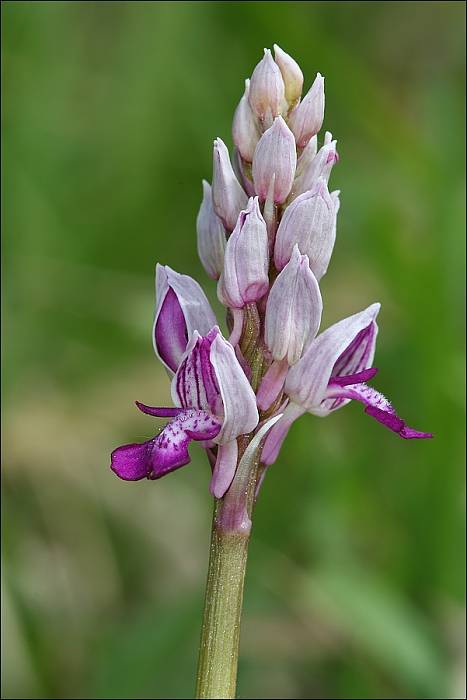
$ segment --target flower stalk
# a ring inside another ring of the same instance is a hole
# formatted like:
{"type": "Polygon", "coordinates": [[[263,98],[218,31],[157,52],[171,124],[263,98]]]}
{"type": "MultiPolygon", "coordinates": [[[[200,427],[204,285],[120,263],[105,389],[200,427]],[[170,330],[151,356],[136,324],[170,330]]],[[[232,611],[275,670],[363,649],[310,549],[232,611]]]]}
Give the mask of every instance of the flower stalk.
{"type": "Polygon", "coordinates": [[[196,698],[235,698],[244,582],[250,533],[226,530],[218,525],[217,520],[223,503],[217,499],[214,510],[204,611],[199,654],[196,691],[196,698]]]}

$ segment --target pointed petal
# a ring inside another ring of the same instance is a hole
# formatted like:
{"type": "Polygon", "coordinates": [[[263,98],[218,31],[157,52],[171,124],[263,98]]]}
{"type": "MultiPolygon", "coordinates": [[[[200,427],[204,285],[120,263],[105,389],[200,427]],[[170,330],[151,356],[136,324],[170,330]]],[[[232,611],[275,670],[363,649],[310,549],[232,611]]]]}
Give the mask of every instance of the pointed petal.
{"type": "Polygon", "coordinates": [[[305,409],[318,415],[327,415],[331,409],[326,405],[320,404],[325,397],[328,384],[332,375],[352,374],[367,368],[372,364],[375,346],[376,328],[372,329],[371,333],[366,329],[374,323],[380,308],[380,304],[373,304],[363,311],[336,323],[314,339],[303,357],[289,370],[285,385],[285,391],[291,399],[305,409]],[[335,371],[335,365],[339,370],[335,371]]]}
{"type": "Polygon", "coordinates": [[[325,98],[324,89],[324,78],[318,73],[310,89],[303,99],[290,115],[289,120],[290,127],[295,137],[298,147],[302,148],[306,146],[311,137],[318,133],[323,123],[325,98]]]}
{"type": "Polygon", "coordinates": [[[145,414],[157,417],[174,417],[178,415],[183,409],[179,408],[167,407],[153,407],[142,403],[137,400],[135,403],[138,409],[145,414]]]}
{"type": "Polygon", "coordinates": [[[299,66],[296,61],[276,44],[274,44],[275,60],[281,72],[285,87],[285,97],[290,105],[295,104],[300,98],[302,92],[303,82],[303,74],[299,66]]]}
{"type": "Polygon", "coordinates": [[[197,238],[197,248],[199,257],[207,274],[212,278],[217,280],[222,272],[224,261],[224,255],[226,243],[226,231],[219,217],[215,214],[212,201],[212,195],[211,186],[203,179],[203,200],[196,220],[197,238]]]}
{"type": "Polygon", "coordinates": [[[223,403],[224,419],[222,429],[216,440],[220,444],[229,442],[242,434],[250,432],[256,427],[259,419],[255,395],[235,355],[233,347],[218,333],[211,344],[210,358],[217,380],[223,403]]]}
{"type": "Polygon", "coordinates": [[[364,383],[355,384],[341,387],[337,385],[330,385],[328,389],[327,396],[334,397],[358,400],[365,405],[365,412],[394,432],[398,433],[402,437],[406,439],[419,438],[429,438],[434,436],[430,433],[425,433],[417,431],[407,426],[404,420],[399,417],[390,403],[383,395],[371,387],[364,383]]]}
{"type": "Polygon", "coordinates": [[[188,339],[186,322],[179,302],[173,289],[168,288],[167,292],[158,312],[157,320],[154,325],[154,347],[157,355],[168,368],[174,372],[176,371],[178,364],[185,350],[188,339]]]}
{"type": "Polygon", "coordinates": [[[153,330],[153,343],[156,354],[159,358],[171,371],[175,371],[185,350],[187,341],[195,329],[201,334],[206,334],[216,323],[215,316],[205,294],[198,283],[189,276],[177,273],[168,266],[158,265],[156,267],[156,288],[157,304],[153,330]]]}
{"type": "Polygon", "coordinates": [[[285,211],[277,231],[274,252],[275,267],[281,271],[291,257],[294,246],[298,245],[300,252],[308,256],[310,267],[318,281],[327,270],[335,242],[336,230],[336,203],[330,195],[325,180],[321,177],[310,191],[304,193],[295,199],[285,211]]]}
{"type": "Polygon", "coordinates": [[[322,299],[317,280],[309,265],[308,255],[301,255],[298,247],[295,243],[291,258],[277,277],[271,289],[267,302],[265,322],[265,337],[266,343],[275,360],[281,360],[286,358],[289,365],[294,365],[307,349],[317,333],[321,321],[322,307],[322,299]]]}
{"type": "Polygon", "coordinates": [[[265,222],[259,208],[258,197],[249,198],[248,207],[241,212],[234,230],[227,242],[225,253],[224,268],[218,283],[218,295],[220,300],[229,307],[238,309],[243,307],[248,303],[255,302],[267,293],[269,286],[268,272],[269,268],[268,236],[265,222]]]}
{"type": "Polygon", "coordinates": [[[247,197],[236,176],[232,167],[227,147],[221,139],[217,138],[214,142],[213,161],[212,198],[215,213],[219,216],[228,231],[233,231],[240,211],[245,208],[247,201],[247,197]]]}
{"type": "Polygon", "coordinates": [[[210,485],[210,492],[216,498],[222,498],[228,489],[234,477],[237,466],[238,448],[237,441],[234,440],[219,446],[215,465],[210,485]]]}
{"type": "Polygon", "coordinates": [[[297,161],[295,141],[292,133],[282,117],[277,117],[271,127],[264,132],[256,147],[253,159],[252,172],[256,192],[262,202],[266,199],[271,178],[275,174],[274,193],[274,202],[282,204],[286,199],[290,192],[294,179],[297,161]]]}
{"type": "Polygon", "coordinates": [[[345,386],[369,381],[371,379],[375,376],[378,371],[378,368],[369,368],[353,374],[342,376],[332,376],[330,382],[330,386],[334,385],[345,386]]]}
{"type": "Polygon", "coordinates": [[[251,107],[248,96],[249,92],[250,80],[245,80],[245,91],[235,111],[233,119],[232,130],[233,140],[241,155],[247,162],[252,162],[254,151],[261,134],[257,118],[251,107]]]}
{"type": "Polygon", "coordinates": [[[257,65],[254,70],[251,79],[249,89],[249,101],[252,108],[256,115],[263,121],[267,121],[281,113],[285,105],[285,88],[280,69],[273,59],[270,50],[264,48],[264,57],[257,65]]]}

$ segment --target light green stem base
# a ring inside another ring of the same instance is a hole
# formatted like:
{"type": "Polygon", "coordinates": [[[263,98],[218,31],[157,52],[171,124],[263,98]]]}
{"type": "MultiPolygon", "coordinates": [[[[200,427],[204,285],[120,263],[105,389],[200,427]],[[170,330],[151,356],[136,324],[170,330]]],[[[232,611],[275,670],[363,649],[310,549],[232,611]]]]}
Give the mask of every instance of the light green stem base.
{"type": "Polygon", "coordinates": [[[196,698],[235,698],[239,642],[244,580],[250,534],[222,530],[216,526],[216,516],[220,506],[217,501],[214,514],[202,633],[201,638],[197,679],[196,698]]]}

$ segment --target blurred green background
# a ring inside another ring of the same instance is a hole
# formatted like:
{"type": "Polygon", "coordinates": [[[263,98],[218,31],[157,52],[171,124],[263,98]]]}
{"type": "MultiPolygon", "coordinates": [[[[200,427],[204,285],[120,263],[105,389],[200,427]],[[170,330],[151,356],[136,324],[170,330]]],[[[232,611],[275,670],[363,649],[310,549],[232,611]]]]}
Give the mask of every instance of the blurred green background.
{"type": "Polygon", "coordinates": [[[155,423],[134,410],[133,399],[162,404],[169,396],[169,381],[152,352],[153,268],[158,260],[199,279],[217,308],[214,283],[207,279],[196,255],[195,220],[201,196],[201,177],[211,178],[211,140],[220,135],[229,145],[232,113],[264,46],[277,42],[300,62],[308,87],[318,70],[326,76],[326,126],[337,138],[341,161],[332,175],[332,187],[342,189],[337,246],[322,288],[325,305],[324,326],[377,301],[381,302],[377,387],[390,397],[411,426],[436,433],[434,441],[404,442],[369,418],[354,404],[324,420],[307,416],[294,426],[278,463],[269,472],[257,507],[248,568],[239,675],[240,698],[463,698],[464,580],[464,321],[464,2],[10,2],[3,2],[3,326],[5,345],[3,369],[3,698],[184,698],[192,696],[207,563],[211,512],[207,461],[195,445],[192,465],[156,483],[123,484],[108,471],[109,453],[118,444],[151,437],[155,423]]]}

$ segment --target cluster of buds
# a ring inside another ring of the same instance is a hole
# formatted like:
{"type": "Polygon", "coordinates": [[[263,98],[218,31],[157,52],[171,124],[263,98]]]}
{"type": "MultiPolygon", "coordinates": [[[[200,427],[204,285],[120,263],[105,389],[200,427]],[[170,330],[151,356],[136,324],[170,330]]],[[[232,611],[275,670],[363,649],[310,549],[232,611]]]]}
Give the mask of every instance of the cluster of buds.
{"type": "MultiPolygon", "coordinates": [[[[324,117],[324,79],[319,73],[302,99],[303,75],[297,63],[276,44],[273,55],[267,49],[247,83],[233,118],[233,157],[220,137],[214,141],[212,186],[203,181],[203,199],[197,219],[198,254],[208,276],[217,281],[218,300],[226,307],[227,335],[222,334],[208,300],[197,282],[166,267],[156,265],[156,310],[153,332],[154,350],[172,377],[173,407],[153,407],[137,403],[139,409],[148,415],[171,418],[165,428],[149,441],[120,447],[112,453],[112,468],[123,480],[156,479],[190,462],[188,444],[194,439],[206,450],[212,469],[211,492],[218,500],[232,493],[232,502],[239,504],[248,476],[238,467],[242,456],[253,442],[263,467],[256,471],[257,488],[268,466],[276,460],[291,424],[305,412],[325,417],[353,400],[363,403],[366,413],[403,438],[426,438],[432,435],[409,428],[383,395],[367,384],[377,371],[372,365],[378,328],[376,321],[380,306],[376,303],[318,333],[323,309],[319,283],[328,267],[335,241],[340,192],[327,190],[331,171],[338,158],[336,142],[328,131],[318,140],[324,117]]],[[[238,506],[244,515],[245,503],[238,506]]]]}

